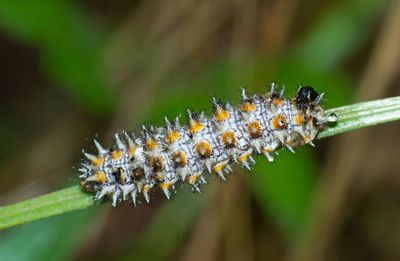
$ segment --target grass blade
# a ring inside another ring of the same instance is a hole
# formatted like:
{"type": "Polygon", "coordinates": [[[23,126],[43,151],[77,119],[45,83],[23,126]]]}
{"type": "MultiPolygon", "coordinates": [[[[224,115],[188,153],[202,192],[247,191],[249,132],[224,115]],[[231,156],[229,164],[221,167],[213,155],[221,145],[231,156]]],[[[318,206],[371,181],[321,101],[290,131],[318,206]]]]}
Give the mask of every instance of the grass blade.
{"type": "MultiPolygon", "coordinates": [[[[74,186],[65,189],[3,207],[0,207],[0,229],[6,228],[21,224],[71,211],[85,208],[93,205],[92,195],[88,194],[82,192],[79,186],[74,186]]],[[[339,134],[345,132],[357,129],[389,122],[395,121],[400,119],[400,97],[395,97],[373,101],[360,103],[347,106],[339,107],[327,110],[327,113],[334,113],[338,115],[339,119],[335,125],[327,128],[318,135],[319,139],[339,134]]]]}
{"type": "Polygon", "coordinates": [[[325,112],[330,113],[334,113],[338,115],[338,120],[336,124],[319,133],[317,139],[328,137],[352,130],[385,123],[395,121],[400,119],[400,97],[394,97],[385,99],[367,102],[364,102],[352,105],[330,109],[325,112]]]}
{"type": "Polygon", "coordinates": [[[79,186],[74,186],[57,191],[41,196],[23,201],[0,208],[0,229],[6,228],[20,224],[26,223],[43,218],[52,216],[75,210],[82,209],[87,207],[93,205],[92,195],[83,192],[79,186]]]}

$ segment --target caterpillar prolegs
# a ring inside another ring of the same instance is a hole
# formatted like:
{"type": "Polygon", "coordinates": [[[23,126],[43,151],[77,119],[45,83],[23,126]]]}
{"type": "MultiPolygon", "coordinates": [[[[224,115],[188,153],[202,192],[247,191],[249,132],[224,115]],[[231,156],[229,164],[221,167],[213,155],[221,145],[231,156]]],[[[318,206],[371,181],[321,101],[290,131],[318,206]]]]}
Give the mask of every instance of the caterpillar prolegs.
{"type": "Polygon", "coordinates": [[[105,198],[110,198],[114,207],[119,201],[132,200],[136,206],[137,198],[141,193],[146,201],[150,201],[150,191],[156,187],[160,188],[169,199],[178,182],[188,184],[196,191],[200,192],[200,185],[206,183],[205,173],[216,173],[221,179],[225,180],[228,173],[232,172],[231,164],[236,164],[250,170],[254,162],[253,155],[263,154],[269,161],[273,161],[273,157],[277,150],[283,147],[293,152],[295,147],[305,144],[313,145],[312,141],[316,137],[317,133],[329,123],[338,120],[335,114],[326,115],[321,105],[323,94],[318,94],[311,86],[300,86],[295,97],[286,100],[283,95],[283,90],[279,90],[273,83],[268,94],[248,96],[243,88],[241,95],[242,100],[240,106],[234,107],[229,103],[223,103],[214,98],[212,99],[213,114],[209,118],[203,113],[198,114],[188,110],[188,125],[181,126],[178,117],[173,121],[165,120],[165,126],[157,128],[152,126],[148,128],[143,126],[140,136],[125,132],[115,134],[115,141],[113,146],[107,150],[98,141],[93,140],[98,153],[94,155],[84,152],[85,157],[79,169],[81,181],[81,185],[84,189],[95,193],[94,200],[99,201],[105,198]]]}

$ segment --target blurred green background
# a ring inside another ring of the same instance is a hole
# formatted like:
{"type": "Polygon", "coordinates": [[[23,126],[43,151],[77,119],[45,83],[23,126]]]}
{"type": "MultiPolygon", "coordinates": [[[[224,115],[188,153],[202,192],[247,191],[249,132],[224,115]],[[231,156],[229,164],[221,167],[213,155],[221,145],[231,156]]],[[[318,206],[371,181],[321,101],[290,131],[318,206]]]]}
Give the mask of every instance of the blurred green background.
{"type": "MultiPolygon", "coordinates": [[[[300,84],[306,84],[326,93],[325,107],[332,107],[367,100],[400,95],[400,2],[373,0],[264,0],[111,1],[34,0],[28,1],[0,0],[0,89],[0,204],[5,205],[60,189],[78,183],[77,174],[73,168],[79,161],[82,147],[91,149],[91,139],[96,136],[107,145],[111,144],[113,134],[121,129],[138,130],[141,124],[161,124],[165,116],[172,117],[186,113],[186,108],[209,111],[212,96],[237,103],[241,85],[251,93],[265,93],[271,81],[285,86],[287,96],[292,95],[300,84]]],[[[298,149],[294,156],[283,150],[272,164],[260,157],[253,171],[247,172],[237,168],[226,184],[214,178],[200,195],[191,193],[187,188],[179,189],[173,200],[168,201],[157,191],[151,205],[141,204],[135,208],[126,202],[114,210],[107,204],[46,219],[0,232],[0,260],[337,260],[400,260],[400,176],[397,159],[400,152],[399,123],[394,123],[349,133],[316,142],[316,148],[306,147],[298,149]]]]}

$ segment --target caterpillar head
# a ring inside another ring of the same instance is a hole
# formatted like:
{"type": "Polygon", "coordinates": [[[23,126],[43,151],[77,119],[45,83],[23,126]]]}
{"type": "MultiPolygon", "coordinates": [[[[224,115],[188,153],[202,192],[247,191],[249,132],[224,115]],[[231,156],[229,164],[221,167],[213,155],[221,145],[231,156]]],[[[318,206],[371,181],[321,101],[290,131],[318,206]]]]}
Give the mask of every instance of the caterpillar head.
{"type": "Polygon", "coordinates": [[[295,98],[296,105],[299,110],[306,110],[311,107],[317,105],[319,105],[322,99],[323,95],[323,92],[322,94],[318,94],[311,86],[303,86],[301,87],[300,87],[295,98]]]}
{"type": "Polygon", "coordinates": [[[337,115],[333,114],[329,114],[327,115],[323,109],[320,104],[324,95],[324,93],[319,94],[315,91],[313,87],[309,86],[303,86],[299,88],[299,89],[295,98],[294,97],[297,108],[311,114],[310,116],[314,119],[314,124],[319,127],[322,127],[328,123],[332,123],[337,121],[337,115]]]}

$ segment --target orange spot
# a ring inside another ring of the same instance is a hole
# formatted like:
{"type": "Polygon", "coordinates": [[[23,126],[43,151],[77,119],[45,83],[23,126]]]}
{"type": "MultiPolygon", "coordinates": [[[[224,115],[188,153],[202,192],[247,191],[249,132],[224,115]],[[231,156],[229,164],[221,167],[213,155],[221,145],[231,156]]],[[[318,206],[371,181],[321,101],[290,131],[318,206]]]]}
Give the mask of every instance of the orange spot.
{"type": "Polygon", "coordinates": [[[182,167],[186,165],[187,163],[187,159],[185,153],[183,151],[179,151],[172,154],[172,160],[174,163],[175,167],[182,167]]]}
{"type": "Polygon", "coordinates": [[[241,162],[246,162],[251,155],[251,153],[247,152],[244,153],[238,157],[238,160],[241,162]]]}
{"type": "Polygon", "coordinates": [[[216,112],[215,113],[214,117],[217,122],[221,122],[224,121],[229,118],[230,115],[228,111],[221,109],[223,108],[218,108],[216,112]]]}
{"type": "Polygon", "coordinates": [[[275,129],[282,129],[286,128],[287,124],[285,115],[281,114],[278,115],[272,119],[272,127],[275,129]]]}
{"type": "Polygon", "coordinates": [[[164,162],[163,158],[159,157],[149,157],[147,161],[153,172],[154,173],[156,173],[162,171],[164,167],[164,162]]]}
{"type": "Polygon", "coordinates": [[[271,147],[266,147],[262,149],[262,153],[270,153],[274,151],[275,150],[271,147]]]}
{"type": "Polygon", "coordinates": [[[201,158],[205,158],[210,157],[212,153],[212,149],[210,144],[208,142],[204,141],[200,141],[200,142],[196,144],[195,148],[196,152],[201,158]]]}
{"type": "Polygon", "coordinates": [[[137,146],[135,145],[133,145],[128,148],[128,152],[129,156],[134,156],[134,155],[136,151],[137,146]]]}
{"type": "Polygon", "coordinates": [[[195,133],[201,131],[203,127],[203,124],[199,121],[192,121],[190,124],[190,125],[189,129],[190,133],[195,133]]]}
{"type": "Polygon", "coordinates": [[[283,103],[283,99],[275,97],[275,99],[274,97],[271,101],[271,105],[272,104],[276,107],[278,107],[282,105],[283,103]]]}
{"type": "Polygon", "coordinates": [[[300,114],[297,114],[296,116],[295,114],[294,121],[296,125],[301,125],[303,124],[305,119],[304,120],[304,115],[300,114]]]}
{"type": "Polygon", "coordinates": [[[180,135],[178,131],[169,131],[166,136],[165,141],[169,144],[171,144],[179,139],[180,135]]]}
{"type": "Polygon", "coordinates": [[[216,173],[218,173],[222,171],[226,165],[227,165],[228,161],[224,161],[224,162],[219,163],[214,166],[213,169],[216,173]]]}
{"type": "Polygon", "coordinates": [[[143,192],[147,192],[150,191],[150,190],[152,186],[148,185],[144,185],[143,188],[143,192]]]}
{"type": "Polygon", "coordinates": [[[146,145],[147,149],[152,150],[153,150],[157,149],[158,145],[157,141],[152,138],[151,138],[147,140],[146,141],[146,145]]]}
{"type": "Polygon", "coordinates": [[[193,175],[189,177],[189,183],[192,184],[196,183],[199,178],[199,175],[193,175]]]}
{"type": "Polygon", "coordinates": [[[251,112],[255,110],[256,109],[256,105],[252,102],[246,102],[241,105],[241,110],[244,112],[251,112]]]}
{"type": "Polygon", "coordinates": [[[107,178],[106,179],[106,174],[103,172],[97,172],[95,175],[94,180],[95,178],[95,182],[102,183],[102,184],[106,182],[107,178]]]}
{"type": "Polygon", "coordinates": [[[101,166],[104,162],[104,158],[100,156],[98,157],[97,157],[91,161],[94,166],[97,167],[101,166]]]}
{"type": "Polygon", "coordinates": [[[260,137],[262,133],[262,130],[261,125],[259,121],[253,121],[249,123],[248,123],[247,127],[249,135],[250,133],[251,138],[255,139],[260,137]]]}
{"type": "Polygon", "coordinates": [[[172,185],[172,183],[170,182],[162,182],[164,183],[160,183],[159,186],[160,188],[164,190],[167,189],[168,190],[172,185]]]}
{"type": "Polygon", "coordinates": [[[226,147],[232,147],[236,146],[237,142],[237,140],[233,131],[225,131],[221,136],[221,140],[226,147]]]}
{"type": "Polygon", "coordinates": [[[111,152],[111,156],[112,160],[119,160],[123,155],[123,151],[117,150],[115,150],[111,152]]]}

